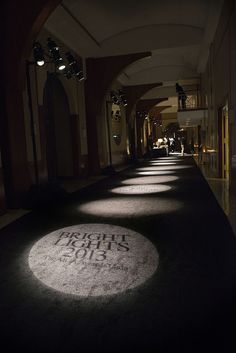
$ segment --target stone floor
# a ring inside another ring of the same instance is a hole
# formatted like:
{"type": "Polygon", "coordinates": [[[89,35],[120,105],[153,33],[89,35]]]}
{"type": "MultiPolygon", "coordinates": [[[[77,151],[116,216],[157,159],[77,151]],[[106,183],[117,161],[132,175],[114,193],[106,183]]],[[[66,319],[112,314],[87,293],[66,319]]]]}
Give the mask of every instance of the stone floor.
{"type": "Polygon", "coordinates": [[[203,164],[199,164],[199,168],[200,168],[214,195],[217,201],[227,216],[230,223],[236,236],[236,194],[235,189],[236,181],[233,175],[231,177],[231,186],[228,180],[217,177],[216,173],[211,171],[207,166],[203,164]],[[231,187],[234,186],[234,188],[231,187]]]}
{"type": "Polygon", "coordinates": [[[170,156],[141,162],[134,167],[86,186],[53,205],[47,205],[24,215],[0,230],[0,260],[1,266],[0,319],[1,345],[3,352],[88,352],[197,353],[236,353],[234,325],[236,310],[236,239],[229,222],[207,183],[191,157],[170,156]]]}

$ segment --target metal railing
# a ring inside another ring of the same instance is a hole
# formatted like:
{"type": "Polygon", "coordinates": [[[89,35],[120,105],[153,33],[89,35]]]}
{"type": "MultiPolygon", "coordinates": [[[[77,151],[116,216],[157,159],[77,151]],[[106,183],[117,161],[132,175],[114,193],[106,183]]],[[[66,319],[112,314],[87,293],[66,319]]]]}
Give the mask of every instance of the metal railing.
{"type": "Polygon", "coordinates": [[[178,110],[188,110],[199,109],[203,109],[203,104],[201,104],[200,98],[199,91],[193,90],[187,90],[189,91],[180,92],[178,95],[178,110]]]}

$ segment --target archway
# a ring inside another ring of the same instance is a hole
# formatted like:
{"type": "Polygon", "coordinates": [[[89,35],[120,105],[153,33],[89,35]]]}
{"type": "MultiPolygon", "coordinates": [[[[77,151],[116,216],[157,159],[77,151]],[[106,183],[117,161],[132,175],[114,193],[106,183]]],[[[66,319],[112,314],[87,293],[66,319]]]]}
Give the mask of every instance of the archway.
{"type": "Polygon", "coordinates": [[[46,141],[46,155],[49,181],[58,178],[72,177],[74,174],[74,165],[72,143],[72,132],[68,99],[65,91],[60,81],[54,73],[48,73],[48,75],[44,90],[43,104],[45,111],[46,141]]]}
{"type": "MultiPolygon", "coordinates": [[[[31,182],[27,157],[27,150],[25,134],[24,112],[24,108],[22,91],[24,90],[25,74],[25,63],[31,51],[33,42],[46,20],[61,1],[62,0],[35,0],[31,7],[27,0],[22,0],[19,4],[14,0],[4,0],[2,3],[3,8],[2,15],[3,30],[2,34],[3,40],[1,44],[2,51],[8,54],[3,56],[3,61],[1,67],[1,74],[2,82],[8,82],[2,89],[0,110],[3,117],[1,124],[1,150],[5,183],[6,204],[8,208],[17,208],[22,206],[22,198],[29,189],[31,182]]],[[[3,183],[0,179],[0,190],[3,190],[3,183]]]]}

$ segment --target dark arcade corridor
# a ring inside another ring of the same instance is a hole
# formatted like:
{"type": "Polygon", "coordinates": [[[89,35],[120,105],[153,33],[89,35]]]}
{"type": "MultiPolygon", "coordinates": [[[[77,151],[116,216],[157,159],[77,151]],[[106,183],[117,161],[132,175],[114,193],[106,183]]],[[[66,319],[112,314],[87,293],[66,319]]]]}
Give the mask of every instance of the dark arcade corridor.
{"type": "Polygon", "coordinates": [[[1,344],[4,353],[17,352],[142,352],[232,353],[236,351],[235,341],[236,247],[236,239],[226,217],[191,156],[174,156],[147,160],[74,193],[55,205],[35,210],[0,230],[1,296],[1,344]],[[60,251],[65,249],[72,231],[74,239],[70,244],[71,252],[78,249],[76,261],[68,262],[69,252],[59,256],[56,247],[61,244],[60,251]],[[78,245],[82,233],[95,235],[78,245]],[[61,270],[57,271],[54,264],[59,264],[63,256],[65,261],[58,265],[61,270]]]}

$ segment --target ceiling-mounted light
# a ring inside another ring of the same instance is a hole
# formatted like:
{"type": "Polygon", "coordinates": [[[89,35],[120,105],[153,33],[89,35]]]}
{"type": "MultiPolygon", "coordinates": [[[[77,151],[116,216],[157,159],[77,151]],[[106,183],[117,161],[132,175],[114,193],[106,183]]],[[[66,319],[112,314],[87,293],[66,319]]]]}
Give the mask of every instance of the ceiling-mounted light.
{"type": "Polygon", "coordinates": [[[123,103],[124,106],[127,106],[127,101],[125,97],[125,95],[122,89],[119,89],[118,93],[119,97],[119,101],[123,103]]]}
{"type": "Polygon", "coordinates": [[[68,61],[69,66],[73,67],[72,66],[76,63],[76,60],[73,55],[69,52],[65,53],[65,54],[68,61]]]}
{"type": "Polygon", "coordinates": [[[83,72],[84,71],[81,71],[76,74],[76,75],[78,79],[78,81],[83,81],[85,78],[83,72]]]}
{"type": "Polygon", "coordinates": [[[128,105],[126,104],[128,104],[126,99],[122,99],[123,105],[126,106],[128,105]]]}
{"type": "Polygon", "coordinates": [[[72,74],[70,70],[67,70],[64,74],[64,75],[67,79],[71,79],[72,78],[72,74]]]}
{"type": "Polygon", "coordinates": [[[78,79],[78,81],[81,81],[85,79],[83,72],[80,66],[81,66],[76,58],[69,52],[65,53],[68,63],[68,64],[70,68],[70,72],[75,75],[78,79]]]}
{"type": "Polygon", "coordinates": [[[112,100],[114,104],[119,104],[119,100],[115,92],[113,91],[110,92],[111,100],[112,100]]]}
{"type": "Polygon", "coordinates": [[[57,69],[61,71],[65,69],[66,67],[67,66],[63,63],[62,59],[56,62],[56,67],[59,68],[57,69]]]}
{"type": "Polygon", "coordinates": [[[55,42],[51,38],[47,38],[48,42],[47,44],[49,49],[49,51],[55,64],[57,69],[60,71],[64,70],[66,66],[65,65],[59,51],[59,48],[55,42]]]}
{"type": "Polygon", "coordinates": [[[38,66],[43,66],[45,63],[44,55],[44,51],[39,42],[34,42],[33,47],[33,51],[34,59],[36,62],[38,66]]]}
{"type": "Polygon", "coordinates": [[[119,105],[121,103],[125,106],[127,106],[127,99],[126,101],[125,96],[122,90],[121,89],[117,91],[119,92],[113,91],[111,91],[110,94],[111,99],[113,103],[119,105]]]}

